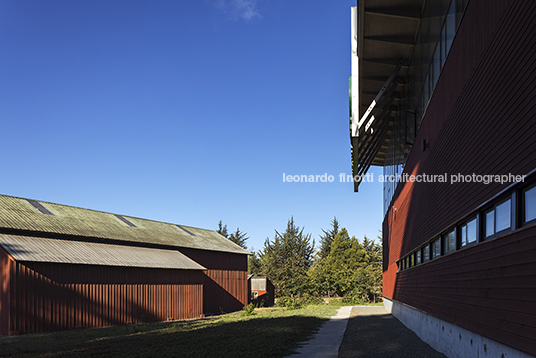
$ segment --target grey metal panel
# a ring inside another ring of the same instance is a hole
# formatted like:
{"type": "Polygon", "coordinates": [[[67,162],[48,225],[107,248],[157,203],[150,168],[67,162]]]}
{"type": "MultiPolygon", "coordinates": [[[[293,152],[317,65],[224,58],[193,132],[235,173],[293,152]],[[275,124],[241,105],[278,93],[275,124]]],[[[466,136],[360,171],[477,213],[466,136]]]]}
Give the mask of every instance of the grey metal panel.
{"type": "Polygon", "coordinates": [[[156,268],[164,268],[198,270],[205,270],[205,268],[178,251],[100,243],[24,236],[16,235],[0,234],[0,244],[16,261],[35,262],[43,262],[99,265],[156,268]]]}

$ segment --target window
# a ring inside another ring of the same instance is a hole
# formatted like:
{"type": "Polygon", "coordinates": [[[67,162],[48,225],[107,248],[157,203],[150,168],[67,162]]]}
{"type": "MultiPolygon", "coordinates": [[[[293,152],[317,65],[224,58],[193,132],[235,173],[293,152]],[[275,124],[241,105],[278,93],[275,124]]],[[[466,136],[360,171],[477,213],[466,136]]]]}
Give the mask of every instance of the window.
{"type": "Polygon", "coordinates": [[[417,250],[419,251],[416,251],[415,256],[416,265],[422,264],[421,263],[421,250],[417,250]]]}
{"type": "Polygon", "coordinates": [[[440,256],[441,256],[441,242],[440,238],[437,238],[437,239],[433,241],[431,246],[432,250],[432,257],[430,258],[434,259],[440,256]]]}
{"type": "Polygon", "coordinates": [[[485,219],[486,223],[485,226],[486,238],[492,237],[496,234],[503,231],[511,229],[512,224],[512,201],[513,200],[509,199],[497,205],[492,209],[485,213],[485,219]]]}
{"type": "Polygon", "coordinates": [[[471,244],[477,241],[477,218],[474,218],[463,225],[460,230],[461,232],[461,247],[471,244]]]}
{"type": "Polygon", "coordinates": [[[453,230],[448,233],[444,235],[443,236],[443,250],[444,254],[452,252],[456,250],[456,232],[457,231],[453,230]]]}
{"type": "Polygon", "coordinates": [[[485,214],[486,224],[486,237],[488,237],[493,236],[495,232],[494,215],[494,210],[491,210],[485,214]]]}
{"type": "Polygon", "coordinates": [[[430,249],[429,245],[427,245],[422,249],[423,251],[423,262],[425,262],[429,261],[430,257],[430,249]]]}
{"type": "Polygon", "coordinates": [[[524,207],[524,218],[523,223],[526,223],[531,221],[536,220],[536,186],[533,187],[525,191],[523,195],[524,207]]]}

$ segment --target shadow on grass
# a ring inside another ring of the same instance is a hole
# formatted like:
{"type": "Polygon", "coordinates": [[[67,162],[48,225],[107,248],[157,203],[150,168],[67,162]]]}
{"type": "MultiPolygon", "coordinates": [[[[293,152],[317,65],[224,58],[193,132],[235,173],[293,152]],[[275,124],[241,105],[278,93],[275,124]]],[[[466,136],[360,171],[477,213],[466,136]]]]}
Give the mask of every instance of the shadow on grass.
{"type": "Polygon", "coordinates": [[[239,321],[230,321],[223,319],[215,319],[168,323],[162,324],[136,325],[45,334],[16,337],[8,337],[0,339],[0,356],[17,357],[26,357],[45,356],[49,357],[70,356],[87,357],[91,356],[110,357],[248,357],[256,356],[269,357],[283,357],[292,353],[299,345],[310,337],[326,319],[306,316],[272,317],[252,316],[252,318],[237,318],[239,321]]]}

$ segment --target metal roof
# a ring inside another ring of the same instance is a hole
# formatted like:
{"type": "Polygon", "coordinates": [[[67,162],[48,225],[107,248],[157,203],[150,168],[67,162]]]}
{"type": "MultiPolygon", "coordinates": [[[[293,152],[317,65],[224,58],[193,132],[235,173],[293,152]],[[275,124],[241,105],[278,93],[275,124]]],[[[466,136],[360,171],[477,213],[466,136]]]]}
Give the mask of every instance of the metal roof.
{"type": "MultiPolygon", "coordinates": [[[[352,40],[352,50],[357,56],[357,64],[352,67],[359,73],[352,73],[352,81],[359,90],[351,95],[357,103],[354,108],[358,108],[352,114],[351,142],[352,146],[352,163],[353,175],[365,174],[371,166],[384,166],[395,120],[401,111],[402,88],[407,74],[408,66],[416,40],[425,0],[358,0],[356,19],[352,20],[353,32],[356,36],[352,40]],[[364,116],[373,102],[376,104],[368,115],[364,116]]],[[[360,182],[355,182],[354,187],[356,192],[360,182]]]]}
{"type": "Polygon", "coordinates": [[[58,234],[72,236],[127,241],[179,247],[244,254],[250,253],[246,250],[214,231],[144,219],[63,205],[8,196],[0,195],[0,232],[27,231],[41,233],[58,234]],[[39,209],[34,205],[37,201],[39,209]],[[43,210],[51,213],[46,215],[43,210]]]}
{"type": "Polygon", "coordinates": [[[42,262],[97,265],[154,268],[184,269],[191,270],[207,270],[205,268],[178,251],[170,250],[99,243],[25,236],[6,234],[0,234],[0,244],[16,261],[35,262],[42,262]]]}

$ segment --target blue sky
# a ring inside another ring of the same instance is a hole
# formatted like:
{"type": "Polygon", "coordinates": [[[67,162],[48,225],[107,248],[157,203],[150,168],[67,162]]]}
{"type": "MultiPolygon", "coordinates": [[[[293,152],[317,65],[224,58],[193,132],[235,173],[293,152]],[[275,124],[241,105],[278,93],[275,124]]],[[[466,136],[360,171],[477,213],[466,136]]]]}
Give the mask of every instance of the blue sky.
{"type": "MultiPolygon", "coordinates": [[[[238,226],[250,236],[249,248],[261,249],[265,238],[274,238],[274,230],[283,231],[290,216],[316,240],[335,215],[351,235],[377,237],[382,223],[382,183],[363,183],[355,194],[351,183],[339,183],[339,173],[351,174],[348,108],[348,78],[350,74],[350,8],[356,0],[318,1],[286,0],[215,0],[147,1],[61,0],[40,1],[1,0],[0,5],[0,85],[1,157],[0,193],[214,230],[221,219],[232,231],[238,226]],[[283,173],[294,175],[334,175],[333,183],[283,183],[283,173]]],[[[373,173],[380,175],[381,168],[374,168],[373,173]]]]}

